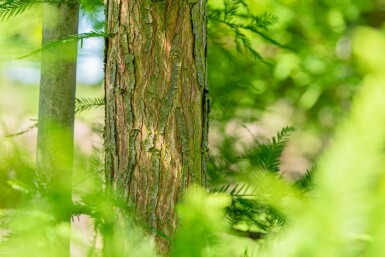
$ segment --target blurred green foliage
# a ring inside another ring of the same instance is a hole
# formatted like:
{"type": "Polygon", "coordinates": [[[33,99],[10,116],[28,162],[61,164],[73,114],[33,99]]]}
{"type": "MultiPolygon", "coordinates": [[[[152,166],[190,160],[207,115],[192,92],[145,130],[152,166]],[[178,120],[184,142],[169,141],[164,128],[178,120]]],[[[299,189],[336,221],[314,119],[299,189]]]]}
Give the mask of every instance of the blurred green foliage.
{"type": "MultiPolygon", "coordinates": [[[[384,1],[379,0],[359,1],[352,0],[324,1],[276,0],[272,1],[246,1],[249,5],[251,12],[256,15],[271,13],[279,19],[262,32],[287,48],[279,47],[261,37],[243,30],[244,34],[251,39],[251,45],[270,65],[255,59],[246,53],[239,53],[235,50],[232,31],[219,26],[214,22],[209,22],[210,33],[209,38],[209,79],[211,103],[211,122],[221,134],[229,134],[226,128],[228,121],[235,121],[240,124],[254,124],[261,120],[269,109],[275,109],[275,116],[279,116],[282,122],[269,129],[275,131],[286,125],[294,126],[297,130],[293,141],[300,155],[313,162],[327,143],[336,126],[350,109],[350,102],[358,90],[362,79],[362,71],[352,53],[352,36],[357,26],[371,26],[383,31],[384,13],[384,1]],[[219,36],[222,44],[217,44],[219,36]],[[308,143],[302,143],[305,139],[308,143]]],[[[208,2],[212,9],[222,8],[225,1],[213,0],[208,2]]],[[[214,149],[217,142],[213,142],[214,149]]]]}
{"type": "Polygon", "coordinates": [[[13,61],[17,58],[39,48],[41,41],[42,30],[41,21],[41,11],[38,5],[31,8],[30,10],[19,16],[12,17],[11,19],[5,19],[0,22],[0,65],[7,61],[13,61]]]}
{"type": "Polygon", "coordinates": [[[1,144],[1,148],[0,153],[2,157],[0,161],[0,209],[7,208],[11,208],[25,204],[28,199],[29,192],[29,188],[31,188],[33,181],[34,174],[34,170],[30,164],[29,154],[23,149],[22,150],[17,147],[7,144],[1,144]]]}

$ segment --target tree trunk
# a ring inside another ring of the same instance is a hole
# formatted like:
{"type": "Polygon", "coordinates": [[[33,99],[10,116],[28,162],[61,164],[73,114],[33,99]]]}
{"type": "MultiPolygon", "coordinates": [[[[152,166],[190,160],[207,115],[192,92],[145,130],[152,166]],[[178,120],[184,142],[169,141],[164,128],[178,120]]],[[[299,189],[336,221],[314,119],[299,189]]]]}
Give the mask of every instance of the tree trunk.
{"type": "MultiPolygon", "coordinates": [[[[49,208],[55,216],[58,222],[70,222],[72,201],[71,190],[71,176],[73,161],[73,134],[75,99],[77,42],[75,43],[69,43],[42,51],[38,127],[37,164],[37,172],[39,183],[42,186],[48,191],[48,195],[51,204],[49,208]]],[[[44,4],[43,15],[43,46],[47,43],[61,39],[69,35],[77,34],[79,6],[71,0],[71,4],[44,4]]],[[[62,241],[57,251],[65,256],[69,256],[69,238],[62,241]]]]}
{"type": "Polygon", "coordinates": [[[106,41],[106,77],[105,81],[106,115],[105,145],[106,151],[106,178],[116,192],[129,203],[133,203],[141,220],[146,224],[148,232],[152,232],[161,251],[167,252],[170,243],[164,237],[172,238],[176,225],[175,207],[186,187],[193,184],[205,184],[208,124],[207,72],[206,59],[206,0],[108,0],[107,5],[107,32],[112,35],[106,41]]]}

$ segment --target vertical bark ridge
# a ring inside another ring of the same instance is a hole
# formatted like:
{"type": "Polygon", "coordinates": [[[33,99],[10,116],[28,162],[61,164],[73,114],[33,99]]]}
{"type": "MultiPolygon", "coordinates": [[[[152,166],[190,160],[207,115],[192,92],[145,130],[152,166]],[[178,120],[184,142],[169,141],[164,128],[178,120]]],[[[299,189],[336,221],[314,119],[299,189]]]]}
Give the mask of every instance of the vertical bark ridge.
{"type": "Polygon", "coordinates": [[[107,5],[107,32],[114,35],[106,41],[106,79],[105,84],[106,106],[106,127],[105,140],[107,181],[112,184],[114,189],[130,203],[134,204],[139,215],[153,233],[161,249],[168,250],[168,241],[161,236],[172,237],[176,226],[175,207],[185,188],[192,184],[201,184],[205,182],[205,164],[207,149],[207,120],[208,113],[207,100],[206,41],[206,1],[170,0],[157,1],[143,0],[108,0],[107,5]]]}

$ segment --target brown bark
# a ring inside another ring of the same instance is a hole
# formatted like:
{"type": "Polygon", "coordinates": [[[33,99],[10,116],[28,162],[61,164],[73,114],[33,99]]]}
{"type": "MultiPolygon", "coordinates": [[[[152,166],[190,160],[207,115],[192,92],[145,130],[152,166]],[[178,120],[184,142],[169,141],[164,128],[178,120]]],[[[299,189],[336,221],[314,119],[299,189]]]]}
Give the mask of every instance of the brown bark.
{"type": "Polygon", "coordinates": [[[105,137],[107,182],[113,185],[113,189],[130,203],[134,204],[139,215],[149,230],[154,233],[156,240],[161,249],[166,251],[169,245],[162,235],[172,238],[176,225],[175,206],[186,187],[192,184],[205,184],[205,172],[207,149],[208,115],[206,52],[206,0],[165,0],[161,1],[139,0],[108,0],[107,5],[107,32],[112,35],[106,41],[106,75],[105,86],[106,108],[106,128],[105,137]]]}

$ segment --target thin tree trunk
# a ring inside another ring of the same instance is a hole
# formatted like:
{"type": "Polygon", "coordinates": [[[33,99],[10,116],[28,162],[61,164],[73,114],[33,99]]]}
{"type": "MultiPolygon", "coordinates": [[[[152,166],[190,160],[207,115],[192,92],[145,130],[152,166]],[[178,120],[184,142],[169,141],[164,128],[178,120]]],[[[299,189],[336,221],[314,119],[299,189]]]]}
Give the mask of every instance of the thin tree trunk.
{"type": "Polygon", "coordinates": [[[158,245],[163,252],[167,252],[170,243],[164,237],[172,238],[177,223],[175,209],[177,203],[186,187],[193,184],[205,184],[205,175],[207,150],[208,114],[206,51],[206,0],[165,0],[161,1],[141,0],[108,0],[107,5],[107,32],[112,35],[106,42],[106,73],[105,86],[106,108],[106,127],[105,138],[107,182],[113,186],[114,191],[125,198],[128,204],[133,203],[140,218],[154,235],[158,245]]]}
{"type": "MultiPolygon", "coordinates": [[[[73,161],[73,135],[76,80],[76,67],[77,43],[70,43],[51,49],[42,51],[40,92],[39,101],[38,136],[37,157],[37,173],[40,184],[44,186],[48,192],[47,196],[52,197],[50,207],[58,222],[70,222],[71,208],[72,204],[71,183],[71,177],[73,161]]],[[[61,39],[66,36],[76,34],[78,29],[78,18],[79,8],[78,4],[71,0],[71,4],[44,4],[43,15],[43,46],[49,42],[61,39]]],[[[69,239],[62,242],[57,251],[65,256],[69,256],[69,239]]]]}

